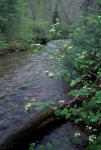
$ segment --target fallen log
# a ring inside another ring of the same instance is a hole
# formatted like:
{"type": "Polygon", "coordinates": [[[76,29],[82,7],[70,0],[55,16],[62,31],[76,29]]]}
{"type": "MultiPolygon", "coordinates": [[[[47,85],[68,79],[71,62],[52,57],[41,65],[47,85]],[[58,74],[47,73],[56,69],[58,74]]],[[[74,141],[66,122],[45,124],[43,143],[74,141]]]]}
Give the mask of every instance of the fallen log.
{"type": "MultiPolygon", "coordinates": [[[[54,110],[52,109],[47,109],[45,112],[41,113],[39,113],[36,117],[32,117],[28,120],[18,127],[11,133],[10,132],[9,136],[4,138],[2,142],[0,142],[0,150],[15,150],[17,146],[17,145],[21,145],[25,143],[24,142],[28,139],[30,139],[30,134],[31,136],[33,132],[33,137],[37,135],[37,134],[40,129],[41,128],[49,125],[51,123],[49,122],[54,122],[55,119],[54,114],[54,110]]],[[[69,108],[71,107],[78,102],[79,102],[80,99],[77,97],[72,100],[63,104],[64,105],[59,105],[58,103],[57,107],[56,105],[57,109],[62,109],[66,107],[69,108]]]]}

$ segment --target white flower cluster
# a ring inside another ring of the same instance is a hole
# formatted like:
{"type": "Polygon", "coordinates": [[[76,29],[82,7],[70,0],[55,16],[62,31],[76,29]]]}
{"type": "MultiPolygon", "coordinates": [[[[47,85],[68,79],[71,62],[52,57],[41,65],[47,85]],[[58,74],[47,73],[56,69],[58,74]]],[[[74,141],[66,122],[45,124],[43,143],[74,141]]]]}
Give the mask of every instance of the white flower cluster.
{"type": "Polygon", "coordinates": [[[51,72],[49,73],[49,77],[53,77],[54,74],[51,72]]]}
{"type": "Polygon", "coordinates": [[[87,126],[86,127],[87,129],[91,130],[92,128],[93,127],[87,126]]]}
{"type": "Polygon", "coordinates": [[[80,135],[80,132],[75,132],[74,137],[80,137],[81,133],[80,135]]]}
{"type": "Polygon", "coordinates": [[[78,57],[80,58],[78,59],[81,59],[86,58],[84,57],[86,56],[82,55],[78,57]]]}
{"type": "Polygon", "coordinates": [[[38,46],[42,46],[41,45],[40,43],[38,43],[34,45],[38,46]]]}
{"type": "Polygon", "coordinates": [[[75,81],[72,81],[70,84],[70,86],[74,86],[75,85],[75,81]]]}
{"type": "Polygon", "coordinates": [[[70,51],[73,47],[74,46],[69,46],[68,48],[70,51]]]}
{"type": "Polygon", "coordinates": [[[64,44],[63,47],[66,48],[67,48],[67,44],[64,44]]]}
{"type": "Polygon", "coordinates": [[[64,103],[66,101],[63,100],[59,100],[59,103],[64,103]]]}
{"type": "Polygon", "coordinates": [[[81,55],[80,53],[75,54],[79,57],[74,60],[84,59],[86,56],[87,52],[85,51],[84,52],[83,51],[81,55]]]}
{"type": "Polygon", "coordinates": [[[50,28],[50,32],[52,33],[56,32],[56,30],[54,26],[51,30],[50,28]]]}
{"type": "Polygon", "coordinates": [[[98,16],[99,19],[101,19],[101,16],[98,16]]]}
{"type": "Polygon", "coordinates": [[[43,46],[39,43],[35,44],[33,42],[31,45],[31,48],[41,48],[43,46]]]}
{"type": "MultiPolygon", "coordinates": [[[[56,23],[50,26],[53,28],[50,29],[50,33],[54,33],[57,32],[57,31],[58,28],[60,24],[59,19],[56,19],[56,23]]],[[[61,33],[61,30],[58,30],[59,33],[60,31],[61,33]]]]}
{"type": "Polygon", "coordinates": [[[53,78],[54,75],[53,72],[45,71],[44,74],[46,74],[49,78],[53,78]]]}
{"type": "Polygon", "coordinates": [[[82,54],[87,54],[87,51],[83,51],[85,52],[82,52],[82,54]]]}
{"type": "Polygon", "coordinates": [[[32,105],[33,104],[29,103],[28,104],[27,103],[25,107],[26,111],[28,111],[28,110],[32,105]]]}
{"type": "Polygon", "coordinates": [[[96,135],[92,134],[94,135],[90,135],[89,137],[89,141],[92,142],[95,140],[96,140],[96,135]]]}
{"type": "Polygon", "coordinates": [[[59,22],[59,20],[60,19],[56,18],[56,21],[59,22]]]}
{"type": "Polygon", "coordinates": [[[83,86],[83,89],[91,90],[91,88],[86,86],[87,85],[83,86]]]}

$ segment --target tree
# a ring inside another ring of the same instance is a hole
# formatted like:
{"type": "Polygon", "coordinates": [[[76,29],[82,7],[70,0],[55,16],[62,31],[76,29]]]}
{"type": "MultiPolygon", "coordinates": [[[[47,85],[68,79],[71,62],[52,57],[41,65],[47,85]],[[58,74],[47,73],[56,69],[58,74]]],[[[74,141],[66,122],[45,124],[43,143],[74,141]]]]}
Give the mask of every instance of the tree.
{"type": "Polygon", "coordinates": [[[30,17],[30,13],[28,4],[27,0],[1,0],[0,3],[0,39],[5,39],[7,43],[12,42],[10,41],[15,41],[19,42],[24,45],[25,45],[25,43],[31,39],[32,31],[32,23],[30,17]]]}

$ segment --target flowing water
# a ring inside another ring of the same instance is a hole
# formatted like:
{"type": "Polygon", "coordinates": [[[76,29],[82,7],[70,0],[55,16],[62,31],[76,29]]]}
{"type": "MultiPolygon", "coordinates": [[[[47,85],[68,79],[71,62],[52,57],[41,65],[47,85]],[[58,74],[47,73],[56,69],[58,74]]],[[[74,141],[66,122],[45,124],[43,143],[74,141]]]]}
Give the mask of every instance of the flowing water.
{"type": "MultiPolygon", "coordinates": [[[[1,56],[0,59],[0,143],[11,133],[19,126],[30,117],[31,117],[31,114],[28,114],[25,108],[26,104],[32,101],[32,100],[36,102],[36,103],[43,102],[55,101],[56,102],[64,98],[65,98],[64,92],[65,88],[64,85],[59,76],[58,69],[56,68],[61,67],[59,63],[53,60],[50,53],[54,53],[55,50],[58,49],[57,43],[61,41],[51,41],[53,42],[49,42],[46,46],[49,50],[50,51],[42,51],[37,54],[33,54],[32,52],[28,51],[16,52],[8,54],[5,56],[1,56]],[[54,76],[55,77],[51,78],[50,78],[46,76],[45,71],[53,72],[54,76]]],[[[74,128],[77,129],[70,123],[65,123],[67,124],[63,125],[50,133],[45,135],[41,141],[36,144],[36,149],[38,150],[42,144],[43,143],[51,143],[57,140],[61,137],[60,141],[64,141],[64,148],[59,146],[59,141],[58,143],[57,141],[58,145],[57,147],[56,144],[54,149],[75,150],[79,149],[81,150],[81,148],[73,146],[73,143],[69,143],[65,141],[66,137],[70,137],[70,140],[73,136],[74,132],[74,128]]],[[[37,115],[38,109],[37,108],[33,110],[33,115],[37,115]]]]}

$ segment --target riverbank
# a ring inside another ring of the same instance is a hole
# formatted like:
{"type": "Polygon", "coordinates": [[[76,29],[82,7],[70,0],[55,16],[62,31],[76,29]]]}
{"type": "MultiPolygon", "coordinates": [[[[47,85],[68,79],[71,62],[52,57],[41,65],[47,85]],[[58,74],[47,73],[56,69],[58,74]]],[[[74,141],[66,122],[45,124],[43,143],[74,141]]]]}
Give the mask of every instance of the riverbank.
{"type": "MultiPolygon", "coordinates": [[[[49,50],[47,51],[43,51],[35,55],[25,52],[18,53],[14,53],[15,57],[12,58],[14,59],[10,59],[11,54],[8,54],[10,55],[4,57],[4,61],[3,66],[1,70],[6,66],[4,71],[1,71],[0,84],[0,94],[1,92],[0,101],[0,144],[4,143],[8,137],[14,133],[25,123],[30,119],[35,117],[39,111],[39,103],[42,102],[55,102],[55,103],[59,102],[59,100],[63,99],[67,99],[67,95],[65,95],[64,91],[65,91],[67,87],[65,87],[63,81],[61,80],[58,68],[63,66],[61,66],[57,61],[53,59],[51,54],[58,50],[58,42],[52,41],[47,44],[47,46],[49,50]],[[32,102],[36,103],[35,104],[35,108],[33,110],[32,114],[28,114],[27,110],[26,109],[26,105],[32,102]],[[45,71],[47,71],[53,74],[53,78],[49,78],[46,74],[45,71]]],[[[70,126],[70,130],[72,131],[72,126],[70,126]]],[[[72,146],[71,144],[71,148],[72,150],[72,146]]]]}

